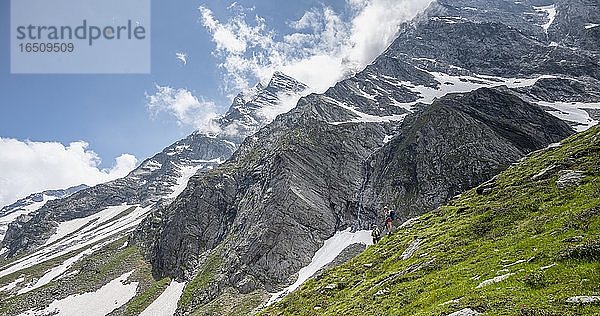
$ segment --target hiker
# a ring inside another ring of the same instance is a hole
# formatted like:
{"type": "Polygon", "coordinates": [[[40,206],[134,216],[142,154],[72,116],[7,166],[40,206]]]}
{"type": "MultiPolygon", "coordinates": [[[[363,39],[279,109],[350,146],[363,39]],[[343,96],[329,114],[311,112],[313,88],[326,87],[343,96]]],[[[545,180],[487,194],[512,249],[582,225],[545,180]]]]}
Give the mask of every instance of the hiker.
{"type": "Polygon", "coordinates": [[[387,230],[388,235],[391,235],[393,231],[393,220],[392,216],[396,217],[395,216],[395,212],[389,210],[387,206],[383,208],[386,215],[385,222],[385,226],[387,230]]]}
{"type": "Polygon", "coordinates": [[[396,221],[396,211],[392,209],[393,210],[389,210],[389,213],[391,218],[393,222],[396,221]]]}
{"type": "Polygon", "coordinates": [[[373,239],[373,244],[377,244],[378,242],[381,238],[381,233],[377,225],[375,224],[372,225],[372,230],[371,235],[373,239]]]}

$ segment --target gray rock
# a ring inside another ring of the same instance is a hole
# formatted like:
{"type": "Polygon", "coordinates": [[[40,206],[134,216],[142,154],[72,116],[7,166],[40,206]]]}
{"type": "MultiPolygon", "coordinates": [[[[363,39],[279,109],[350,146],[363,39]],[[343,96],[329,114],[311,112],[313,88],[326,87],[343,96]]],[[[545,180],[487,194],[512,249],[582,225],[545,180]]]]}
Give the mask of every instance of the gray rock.
{"type": "MultiPolygon", "coordinates": [[[[402,125],[399,135],[370,157],[365,188],[361,193],[365,211],[362,216],[368,215],[373,221],[383,215],[378,213],[382,205],[395,205],[401,221],[414,217],[436,208],[458,194],[490,179],[526,154],[563,139],[574,133],[568,125],[505,90],[483,88],[464,95],[447,95],[425,109],[406,118],[402,125]]],[[[481,191],[493,188],[493,183],[488,183],[481,191]]]]}
{"type": "Polygon", "coordinates": [[[478,312],[469,308],[465,308],[463,309],[458,311],[450,314],[447,316],[473,316],[480,315],[482,314],[478,312]]]}
{"type": "Polygon", "coordinates": [[[415,252],[419,250],[419,245],[424,241],[421,239],[417,239],[412,242],[402,254],[401,257],[404,260],[406,260],[412,257],[415,252]]]}
{"type": "Polygon", "coordinates": [[[589,304],[600,303],[600,296],[573,296],[575,297],[571,297],[566,300],[567,303],[578,304],[589,304]]]}
{"type": "Polygon", "coordinates": [[[585,173],[581,171],[565,170],[560,170],[558,178],[556,184],[559,189],[566,189],[575,186],[579,185],[585,176],[585,173]]]}

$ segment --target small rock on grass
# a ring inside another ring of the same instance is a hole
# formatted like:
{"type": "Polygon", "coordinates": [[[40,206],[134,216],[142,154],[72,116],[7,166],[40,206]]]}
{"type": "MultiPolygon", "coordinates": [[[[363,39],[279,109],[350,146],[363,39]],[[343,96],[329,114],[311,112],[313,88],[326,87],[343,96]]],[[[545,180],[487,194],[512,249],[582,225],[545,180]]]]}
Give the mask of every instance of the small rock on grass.
{"type": "Polygon", "coordinates": [[[448,315],[449,316],[473,316],[480,315],[482,314],[478,312],[469,308],[465,308],[463,309],[448,315]]]}
{"type": "Polygon", "coordinates": [[[578,304],[587,304],[600,303],[600,296],[575,296],[567,299],[567,303],[578,304]]]}

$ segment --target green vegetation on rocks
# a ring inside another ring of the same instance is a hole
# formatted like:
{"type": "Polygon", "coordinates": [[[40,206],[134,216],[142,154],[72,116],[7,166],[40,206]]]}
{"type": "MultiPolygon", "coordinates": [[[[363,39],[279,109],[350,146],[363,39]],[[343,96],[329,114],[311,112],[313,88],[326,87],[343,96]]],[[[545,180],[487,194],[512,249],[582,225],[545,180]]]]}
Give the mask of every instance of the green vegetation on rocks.
{"type": "Polygon", "coordinates": [[[307,283],[278,303],[262,311],[260,315],[447,315],[467,308],[486,315],[600,315],[600,302],[572,298],[600,295],[600,126],[564,140],[561,146],[536,152],[520,163],[511,167],[495,179],[455,198],[448,204],[418,218],[344,265],[330,270],[307,283]],[[562,181],[567,174],[570,181],[562,181]]]}
{"type": "Polygon", "coordinates": [[[178,303],[178,309],[183,310],[194,310],[194,307],[203,305],[207,301],[211,299],[206,293],[211,285],[215,285],[213,281],[215,281],[220,270],[222,263],[221,254],[218,247],[210,253],[197,274],[186,286],[178,303]]]}

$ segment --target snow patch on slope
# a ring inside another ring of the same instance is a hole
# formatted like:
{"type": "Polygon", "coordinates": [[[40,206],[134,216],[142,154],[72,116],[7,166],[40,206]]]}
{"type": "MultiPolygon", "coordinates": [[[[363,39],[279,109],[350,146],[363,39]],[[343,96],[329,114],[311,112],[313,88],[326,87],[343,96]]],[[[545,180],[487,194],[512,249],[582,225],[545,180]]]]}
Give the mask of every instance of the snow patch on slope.
{"type": "Polygon", "coordinates": [[[158,315],[163,316],[173,316],[177,308],[177,304],[183,292],[186,282],[180,283],[173,280],[170,284],[159,297],[146,308],[139,316],[154,316],[158,315]]]}
{"type": "Polygon", "coordinates": [[[555,6],[554,4],[552,5],[546,6],[534,7],[534,9],[538,12],[543,12],[547,14],[547,22],[540,26],[545,30],[546,34],[548,30],[553,23],[556,17],[557,13],[557,11],[555,6]]]}
{"type": "Polygon", "coordinates": [[[125,283],[133,272],[131,271],[122,275],[118,278],[110,282],[94,292],[72,295],[60,300],[54,300],[46,309],[37,311],[31,310],[23,313],[19,316],[38,316],[51,314],[62,315],[66,316],[71,315],[104,316],[121,307],[135,296],[138,285],[138,282],[125,283]]]}
{"type": "Polygon", "coordinates": [[[8,292],[15,288],[16,286],[24,281],[24,277],[21,277],[8,284],[3,287],[0,288],[0,292],[8,292]]]}
{"type": "Polygon", "coordinates": [[[539,101],[537,104],[546,108],[547,112],[562,120],[577,123],[575,127],[576,131],[581,132],[586,130],[598,124],[599,122],[591,117],[589,113],[585,110],[596,110],[600,111],[600,103],[591,103],[569,102],[551,102],[539,101]]]}
{"type": "Polygon", "coordinates": [[[586,23],[584,26],[585,29],[590,29],[595,28],[599,26],[600,26],[600,24],[590,23],[586,23]]]}
{"type": "Polygon", "coordinates": [[[180,176],[177,180],[177,184],[172,187],[173,192],[166,197],[168,198],[175,198],[184,191],[190,178],[203,166],[180,166],[179,168],[180,176]]]}
{"type": "MultiPolygon", "coordinates": [[[[54,235],[53,235],[46,241],[45,245],[48,245],[69,235],[87,225],[100,224],[105,222],[117,216],[130,207],[129,205],[122,205],[118,206],[112,206],[105,209],[95,214],[91,215],[87,217],[74,219],[69,221],[59,223],[59,225],[54,235]]],[[[90,229],[89,227],[83,230],[84,232],[90,229]]]]}
{"type": "Polygon", "coordinates": [[[333,261],[344,249],[353,244],[358,243],[368,245],[372,245],[371,231],[367,231],[365,230],[352,233],[349,227],[344,231],[337,232],[334,236],[326,240],[321,248],[314,255],[309,265],[301,269],[298,273],[298,279],[291,285],[277,293],[273,293],[271,299],[268,301],[267,306],[276,302],[295,290],[318,271],[325,266],[333,261]]]}
{"type": "Polygon", "coordinates": [[[41,287],[49,283],[53,280],[59,277],[65,273],[72,265],[84,257],[89,255],[104,246],[104,244],[100,245],[97,245],[76,255],[76,256],[69,258],[59,265],[53,268],[48,271],[34,284],[23,288],[18,291],[18,294],[23,294],[31,291],[41,287]]]}
{"type": "MultiPolygon", "coordinates": [[[[112,213],[117,215],[109,220],[105,221],[97,220],[76,233],[57,240],[56,242],[49,244],[33,253],[10,264],[1,268],[0,273],[0,277],[7,275],[12,273],[38,264],[51,259],[61,256],[70,252],[84,248],[105,240],[111,241],[123,235],[132,231],[147,215],[151,210],[152,205],[144,208],[138,206],[122,205],[117,208],[120,208],[124,211],[132,207],[135,208],[124,215],[122,212],[118,213],[114,210],[100,212],[105,214],[112,213]]],[[[98,213],[91,217],[98,216],[98,213]]]]}
{"type": "Polygon", "coordinates": [[[546,75],[533,78],[506,78],[482,75],[468,76],[455,76],[439,72],[428,72],[433,76],[436,81],[441,84],[436,88],[418,85],[416,86],[409,82],[400,82],[404,87],[420,95],[420,99],[414,102],[402,103],[396,105],[405,108],[414,106],[418,103],[431,104],[437,99],[442,97],[450,93],[464,93],[473,91],[485,87],[496,87],[504,85],[510,88],[515,88],[531,86],[535,84],[538,80],[548,78],[556,78],[553,76],[546,75]]]}

